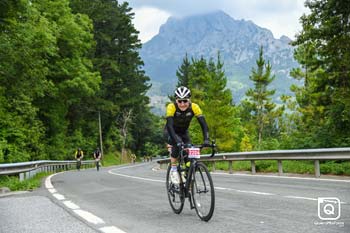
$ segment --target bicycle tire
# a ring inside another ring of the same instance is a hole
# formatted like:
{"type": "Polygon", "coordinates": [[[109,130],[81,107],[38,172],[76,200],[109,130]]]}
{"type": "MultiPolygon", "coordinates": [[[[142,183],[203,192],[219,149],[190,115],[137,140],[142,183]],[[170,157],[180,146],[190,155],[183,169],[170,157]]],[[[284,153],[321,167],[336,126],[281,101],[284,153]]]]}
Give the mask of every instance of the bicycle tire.
{"type": "Polygon", "coordinates": [[[96,162],[96,167],[97,171],[99,171],[99,167],[100,167],[99,161],[96,162]]]}
{"type": "Polygon", "coordinates": [[[183,193],[183,189],[181,185],[175,185],[171,182],[170,177],[170,172],[171,166],[168,166],[166,180],[166,187],[168,199],[171,207],[174,212],[174,213],[179,214],[182,212],[184,205],[185,198],[183,193]]]}
{"type": "Polygon", "coordinates": [[[205,221],[209,221],[213,215],[215,206],[215,193],[212,178],[207,167],[201,162],[197,162],[193,176],[193,179],[191,185],[191,190],[192,198],[197,214],[201,220],[205,221]]]}
{"type": "Polygon", "coordinates": [[[77,162],[77,170],[80,170],[81,166],[81,161],[79,159],[77,162]]]}

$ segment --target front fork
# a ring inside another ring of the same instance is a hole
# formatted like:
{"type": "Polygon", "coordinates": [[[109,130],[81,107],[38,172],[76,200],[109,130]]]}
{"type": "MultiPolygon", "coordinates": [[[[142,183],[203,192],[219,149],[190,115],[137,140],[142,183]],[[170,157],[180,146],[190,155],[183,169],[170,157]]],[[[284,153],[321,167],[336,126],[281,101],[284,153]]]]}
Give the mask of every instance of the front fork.
{"type": "Polygon", "coordinates": [[[192,160],[191,162],[191,166],[187,169],[187,167],[186,169],[181,168],[181,166],[178,167],[180,172],[180,176],[182,186],[183,185],[185,197],[187,197],[189,200],[190,204],[190,208],[193,209],[195,208],[193,201],[192,194],[193,190],[191,190],[192,181],[193,182],[195,182],[195,175],[194,177],[195,170],[195,166],[197,162],[196,160],[192,160]],[[186,170],[187,170],[187,174],[186,181],[184,184],[183,182],[181,173],[184,171],[186,172],[186,170]]]}

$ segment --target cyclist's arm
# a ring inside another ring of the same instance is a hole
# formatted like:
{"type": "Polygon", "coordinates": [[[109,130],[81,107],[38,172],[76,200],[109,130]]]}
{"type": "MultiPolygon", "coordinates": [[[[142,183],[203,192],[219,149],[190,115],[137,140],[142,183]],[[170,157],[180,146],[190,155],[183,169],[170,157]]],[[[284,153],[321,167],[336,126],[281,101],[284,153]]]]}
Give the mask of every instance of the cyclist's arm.
{"type": "Polygon", "coordinates": [[[203,115],[202,115],[198,117],[197,118],[197,119],[202,129],[203,137],[204,141],[209,141],[209,130],[205,119],[203,115]]]}
{"type": "Polygon", "coordinates": [[[166,111],[166,121],[167,119],[166,126],[167,130],[169,135],[172,140],[173,141],[177,143],[181,143],[181,141],[179,141],[177,136],[175,132],[174,125],[174,116],[176,109],[175,105],[172,103],[168,105],[166,111]]]}
{"type": "Polygon", "coordinates": [[[167,117],[167,121],[166,125],[168,133],[172,140],[173,141],[177,143],[181,143],[181,141],[179,141],[177,136],[175,132],[174,125],[174,118],[172,117],[167,117]]]}
{"type": "Polygon", "coordinates": [[[192,104],[192,109],[200,125],[202,130],[203,136],[204,141],[208,141],[209,139],[209,130],[205,119],[200,108],[197,104],[193,103],[192,104]]]}

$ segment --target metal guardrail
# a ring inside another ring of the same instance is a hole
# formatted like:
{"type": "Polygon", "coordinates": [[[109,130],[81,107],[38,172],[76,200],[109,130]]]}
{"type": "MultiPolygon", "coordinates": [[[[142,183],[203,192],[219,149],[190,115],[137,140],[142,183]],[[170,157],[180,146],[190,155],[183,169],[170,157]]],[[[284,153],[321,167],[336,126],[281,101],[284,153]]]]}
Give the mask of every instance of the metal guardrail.
{"type": "MultiPolygon", "coordinates": [[[[210,158],[209,155],[202,155],[200,159],[202,161],[206,161],[214,163],[212,167],[215,172],[215,162],[220,161],[227,161],[229,165],[229,173],[233,173],[233,167],[232,165],[234,161],[251,161],[251,170],[252,174],[256,174],[256,169],[255,160],[277,160],[278,164],[278,171],[279,175],[283,175],[283,171],[282,160],[313,160],[315,168],[315,176],[320,178],[320,161],[333,160],[350,160],[350,148],[330,148],[328,149],[314,149],[292,150],[282,150],[266,151],[246,152],[224,153],[219,153],[214,156],[210,158]]],[[[165,164],[169,163],[170,159],[164,159],[158,161],[163,168],[165,164]]]]}
{"type": "MultiPolygon", "coordinates": [[[[36,174],[40,172],[55,172],[65,170],[76,169],[76,160],[61,161],[45,160],[40,161],[24,162],[18,163],[14,163],[0,164],[0,175],[19,175],[20,182],[21,181],[32,177],[36,174]]],[[[82,167],[94,166],[95,160],[87,160],[82,162],[82,167]]]]}

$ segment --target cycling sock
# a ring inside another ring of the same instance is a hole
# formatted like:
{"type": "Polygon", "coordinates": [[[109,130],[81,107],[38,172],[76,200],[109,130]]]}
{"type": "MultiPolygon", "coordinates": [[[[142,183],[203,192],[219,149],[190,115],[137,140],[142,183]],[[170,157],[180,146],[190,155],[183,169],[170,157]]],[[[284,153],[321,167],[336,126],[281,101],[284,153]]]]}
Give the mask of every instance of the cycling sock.
{"type": "Polygon", "coordinates": [[[176,164],[172,164],[171,167],[171,171],[177,171],[177,167],[176,164]]]}

